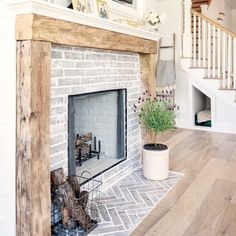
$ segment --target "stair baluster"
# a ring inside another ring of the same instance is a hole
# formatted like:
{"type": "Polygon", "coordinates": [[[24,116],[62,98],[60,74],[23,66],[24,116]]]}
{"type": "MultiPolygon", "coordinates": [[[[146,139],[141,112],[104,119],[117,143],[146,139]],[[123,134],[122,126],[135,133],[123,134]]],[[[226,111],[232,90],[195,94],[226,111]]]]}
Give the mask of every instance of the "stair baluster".
{"type": "Polygon", "coordinates": [[[223,60],[222,64],[223,80],[223,88],[225,87],[226,83],[226,34],[227,33],[223,32],[223,57],[222,61],[223,60]]]}
{"type": "Polygon", "coordinates": [[[213,56],[212,54],[213,65],[212,72],[212,77],[215,78],[216,76],[216,28],[217,27],[213,26],[213,36],[212,51],[213,56]]]}
{"type": "Polygon", "coordinates": [[[233,84],[234,84],[233,88],[236,89],[236,38],[234,38],[233,41],[233,46],[234,50],[232,51],[234,51],[233,56],[233,66],[234,64],[233,69],[234,67],[233,72],[233,79],[234,77],[233,82],[234,80],[233,84]]]}
{"type": "Polygon", "coordinates": [[[208,69],[207,74],[209,79],[211,76],[211,25],[208,23],[207,22],[208,28],[208,49],[207,47],[208,53],[208,69]]]}
{"type": "Polygon", "coordinates": [[[207,77],[213,79],[221,79],[221,89],[230,90],[236,89],[236,34],[228,30],[216,22],[199,13],[192,9],[193,29],[192,33],[193,35],[193,57],[192,55],[193,61],[192,67],[205,67],[207,64],[207,77]]]}
{"type": "Polygon", "coordinates": [[[202,34],[201,29],[201,19],[202,18],[198,17],[198,35],[197,33],[198,37],[198,66],[201,67],[201,54],[202,46],[201,42],[202,38],[201,32],[202,34]]]}
{"type": "Polygon", "coordinates": [[[203,52],[203,67],[206,67],[206,40],[207,38],[206,39],[207,34],[206,31],[207,33],[206,28],[206,22],[207,21],[203,20],[202,35],[203,52]]]}
{"type": "Polygon", "coordinates": [[[218,44],[217,51],[217,57],[218,55],[217,64],[217,77],[220,78],[221,76],[221,42],[222,44],[221,37],[221,33],[220,29],[217,29],[217,46],[218,44]]]}
{"type": "Polygon", "coordinates": [[[227,73],[228,71],[227,82],[228,82],[227,84],[228,86],[226,87],[230,89],[232,87],[231,84],[232,86],[231,76],[232,72],[231,74],[231,63],[232,51],[231,47],[232,43],[232,38],[229,34],[228,37],[228,58],[227,65],[228,63],[227,73]]]}
{"type": "Polygon", "coordinates": [[[193,20],[194,20],[193,24],[194,28],[193,26],[194,29],[193,34],[193,66],[196,66],[196,50],[197,52],[196,47],[196,15],[195,14],[193,20]]]}

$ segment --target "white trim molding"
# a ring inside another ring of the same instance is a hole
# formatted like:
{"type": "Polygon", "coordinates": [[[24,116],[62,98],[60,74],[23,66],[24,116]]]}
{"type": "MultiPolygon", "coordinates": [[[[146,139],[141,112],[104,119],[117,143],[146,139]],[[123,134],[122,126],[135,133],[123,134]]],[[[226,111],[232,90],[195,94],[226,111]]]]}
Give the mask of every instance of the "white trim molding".
{"type": "Polygon", "coordinates": [[[153,32],[137,28],[132,27],[122,24],[113,21],[100,18],[90,14],[86,14],[82,13],[60,6],[50,3],[44,2],[40,0],[12,0],[8,2],[8,6],[15,11],[16,15],[28,14],[33,13],[37,14],[67,21],[81,24],[112,31],[126,34],[131,35],[142,38],[157,41],[159,41],[162,36],[160,34],[153,32]]]}

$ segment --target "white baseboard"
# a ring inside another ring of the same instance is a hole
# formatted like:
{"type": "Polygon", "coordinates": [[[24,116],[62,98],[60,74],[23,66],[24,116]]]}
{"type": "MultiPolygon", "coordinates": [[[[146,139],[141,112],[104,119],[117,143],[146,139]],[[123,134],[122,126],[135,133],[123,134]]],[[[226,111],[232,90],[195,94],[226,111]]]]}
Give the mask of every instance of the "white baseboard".
{"type": "Polygon", "coordinates": [[[176,124],[177,128],[189,129],[198,130],[213,132],[230,133],[236,134],[236,122],[234,123],[218,123],[220,122],[215,123],[213,127],[195,126],[197,125],[189,124],[191,123],[187,120],[181,120],[179,119],[176,124]]]}

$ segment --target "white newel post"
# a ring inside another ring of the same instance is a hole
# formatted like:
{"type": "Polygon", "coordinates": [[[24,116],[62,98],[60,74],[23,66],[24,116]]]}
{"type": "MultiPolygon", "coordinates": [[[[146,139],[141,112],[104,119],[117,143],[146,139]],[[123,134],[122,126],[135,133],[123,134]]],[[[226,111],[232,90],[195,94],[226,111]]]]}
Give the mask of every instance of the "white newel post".
{"type": "Polygon", "coordinates": [[[205,16],[207,16],[208,12],[208,5],[206,4],[204,4],[200,6],[201,8],[201,14],[205,16]]]}
{"type": "Polygon", "coordinates": [[[191,9],[192,1],[190,0],[184,0],[183,3],[183,11],[184,15],[183,28],[183,57],[191,58],[192,56],[192,41],[191,24],[191,9]]]}

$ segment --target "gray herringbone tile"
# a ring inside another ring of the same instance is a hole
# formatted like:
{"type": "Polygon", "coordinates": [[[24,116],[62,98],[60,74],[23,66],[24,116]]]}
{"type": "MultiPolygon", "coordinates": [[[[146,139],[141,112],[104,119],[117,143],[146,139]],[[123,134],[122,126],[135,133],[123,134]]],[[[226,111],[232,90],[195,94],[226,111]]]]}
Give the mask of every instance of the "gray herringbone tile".
{"type": "Polygon", "coordinates": [[[99,223],[97,228],[88,235],[95,236],[128,236],[134,229],[152,209],[170,190],[181,178],[184,174],[173,172],[169,172],[169,177],[167,180],[159,181],[155,181],[149,180],[144,177],[141,169],[136,171],[125,177],[103,193],[99,201],[100,203],[98,206],[99,217],[98,221],[99,223]]]}

